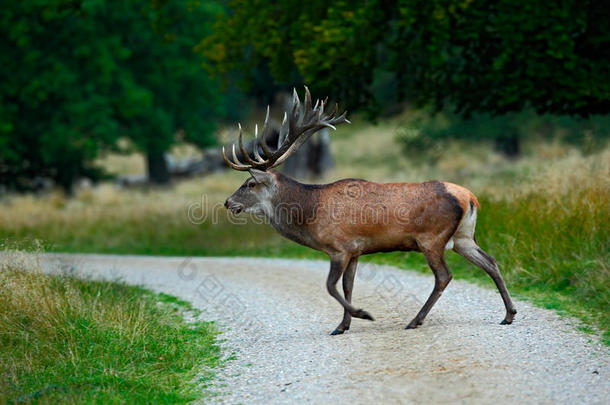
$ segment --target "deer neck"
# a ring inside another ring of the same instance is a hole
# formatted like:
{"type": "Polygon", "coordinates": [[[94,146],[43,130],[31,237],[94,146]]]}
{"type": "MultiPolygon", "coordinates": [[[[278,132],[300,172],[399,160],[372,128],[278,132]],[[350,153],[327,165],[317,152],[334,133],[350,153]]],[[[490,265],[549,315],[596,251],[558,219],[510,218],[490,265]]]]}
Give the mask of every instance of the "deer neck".
{"type": "Polygon", "coordinates": [[[304,245],[311,246],[312,242],[308,230],[315,220],[316,210],[319,201],[320,187],[322,186],[303,184],[285,176],[278,174],[276,189],[270,204],[271,212],[267,214],[271,224],[279,233],[288,238],[304,245]]]}

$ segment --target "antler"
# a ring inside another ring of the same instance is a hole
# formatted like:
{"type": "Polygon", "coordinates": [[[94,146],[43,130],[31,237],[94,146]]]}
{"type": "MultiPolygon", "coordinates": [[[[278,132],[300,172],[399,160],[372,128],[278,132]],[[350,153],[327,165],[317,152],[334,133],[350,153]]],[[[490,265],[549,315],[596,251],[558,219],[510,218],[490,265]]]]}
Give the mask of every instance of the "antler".
{"type": "Polygon", "coordinates": [[[269,122],[269,106],[259,139],[258,134],[258,126],[255,127],[255,141],[253,145],[254,158],[250,157],[243,143],[242,125],[238,124],[239,130],[238,143],[240,151],[247,163],[242,163],[237,156],[235,143],[232,147],[232,161],[227,157],[224,146],[222,149],[223,157],[227,165],[236,170],[245,171],[253,168],[261,170],[266,170],[280,165],[302,145],[303,145],[312,134],[326,127],[335,130],[338,124],[351,122],[346,117],[347,111],[336,117],[338,106],[336,106],[330,114],[324,111],[327,100],[317,100],[313,108],[309,89],[305,85],[305,97],[303,107],[295,89],[294,88],[292,105],[289,112],[285,112],[279,133],[278,146],[275,151],[271,151],[266,139],[270,131],[269,122]],[[261,157],[258,149],[259,144],[266,158],[261,157]]]}

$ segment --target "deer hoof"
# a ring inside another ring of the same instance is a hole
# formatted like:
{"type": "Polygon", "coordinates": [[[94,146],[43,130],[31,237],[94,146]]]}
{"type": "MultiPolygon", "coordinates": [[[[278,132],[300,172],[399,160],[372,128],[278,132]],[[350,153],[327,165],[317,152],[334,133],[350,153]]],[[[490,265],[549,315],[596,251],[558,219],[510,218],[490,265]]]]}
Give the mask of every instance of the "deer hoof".
{"type": "Polygon", "coordinates": [[[406,330],[411,329],[415,329],[419,326],[423,324],[423,321],[419,321],[413,320],[405,327],[406,330]]]}
{"type": "Polygon", "coordinates": [[[340,329],[336,329],[330,333],[331,336],[343,334],[345,331],[340,329]]]}
{"type": "Polygon", "coordinates": [[[354,314],[351,315],[354,317],[367,320],[374,321],[374,318],[367,312],[362,309],[358,309],[354,314]]]}
{"type": "Polygon", "coordinates": [[[517,312],[516,309],[512,308],[508,310],[507,311],[506,315],[504,319],[500,324],[503,325],[507,325],[512,323],[517,312]]]}

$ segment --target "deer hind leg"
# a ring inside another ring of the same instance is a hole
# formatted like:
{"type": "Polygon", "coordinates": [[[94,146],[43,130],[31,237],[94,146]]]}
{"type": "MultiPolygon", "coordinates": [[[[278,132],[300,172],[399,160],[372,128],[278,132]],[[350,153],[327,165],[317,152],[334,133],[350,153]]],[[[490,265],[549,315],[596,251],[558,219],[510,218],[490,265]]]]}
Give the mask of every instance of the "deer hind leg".
{"type": "MultiPolygon", "coordinates": [[[[344,297],[347,302],[351,304],[351,300],[355,275],[358,261],[358,257],[353,257],[350,261],[342,277],[342,283],[343,287],[344,297]]],[[[342,334],[350,328],[351,321],[352,317],[348,310],[344,308],[344,316],[342,321],[337,327],[331,334],[332,335],[342,334]]]]}
{"type": "Polygon", "coordinates": [[[467,238],[462,238],[455,241],[454,251],[464,257],[472,263],[481,268],[493,279],[500,293],[504,303],[506,311],[506,315],[501,324],[511,324],[517,312],[513,304],[508,291],[499,270],[496,260],[490,255],[480,248],[473,239],[467,238]]]}
{"type": "Polygon", "coordinates": [[[419,312],[415,317],[404,329],[414,329],[423,323],[423,321],[431,309],[442,294],[444,290],[451,280],[452,276],[449,269],[446,264],[444,258],[444,249],[440,249],[440,251],[430,252],[424,252],[428,264],[434,274],[435,280],[434,289],[425,303],[419,312]]]}
{"type": "MultiPolygon", "coordinates": [[[[336,284],[341,276],[350,264],[351,260],[351,256],[344,256],[340,257],[335,257],[331,258],[331,262],[330,271],[327,280],[327,289],[330,295],[336,299],[344,308],[345,311],[352,317],[370,320],[374,320],[374,318],[367,312],[362,309],[357,309],[351,305],[352,304],[339,294],[336,284]]],[[[338,334],[333,331],[333,334],[338,334]]],[[[355,270],[355,264],[354,266],[354,272],[355,270]]]]}

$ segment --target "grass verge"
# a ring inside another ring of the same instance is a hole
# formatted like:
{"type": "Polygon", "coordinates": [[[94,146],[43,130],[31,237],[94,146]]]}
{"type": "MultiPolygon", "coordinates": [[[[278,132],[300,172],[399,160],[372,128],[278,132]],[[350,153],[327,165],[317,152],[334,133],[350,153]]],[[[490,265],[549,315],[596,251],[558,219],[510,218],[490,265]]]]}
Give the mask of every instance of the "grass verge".
{"type": "Polygon", "coordinates": [[[211,370],[220,364],[220,351],[216,343],[217,332],[212,324],[199,321],[187,323],[182,315],[193,310],[185,303],[155,294],[141,288],[110,282],[82,280],[64,275],[50,276],[14,263],[3,263],[0,269],[0,403],[184,403],[200,398],[212,376],[211,370]]]}

